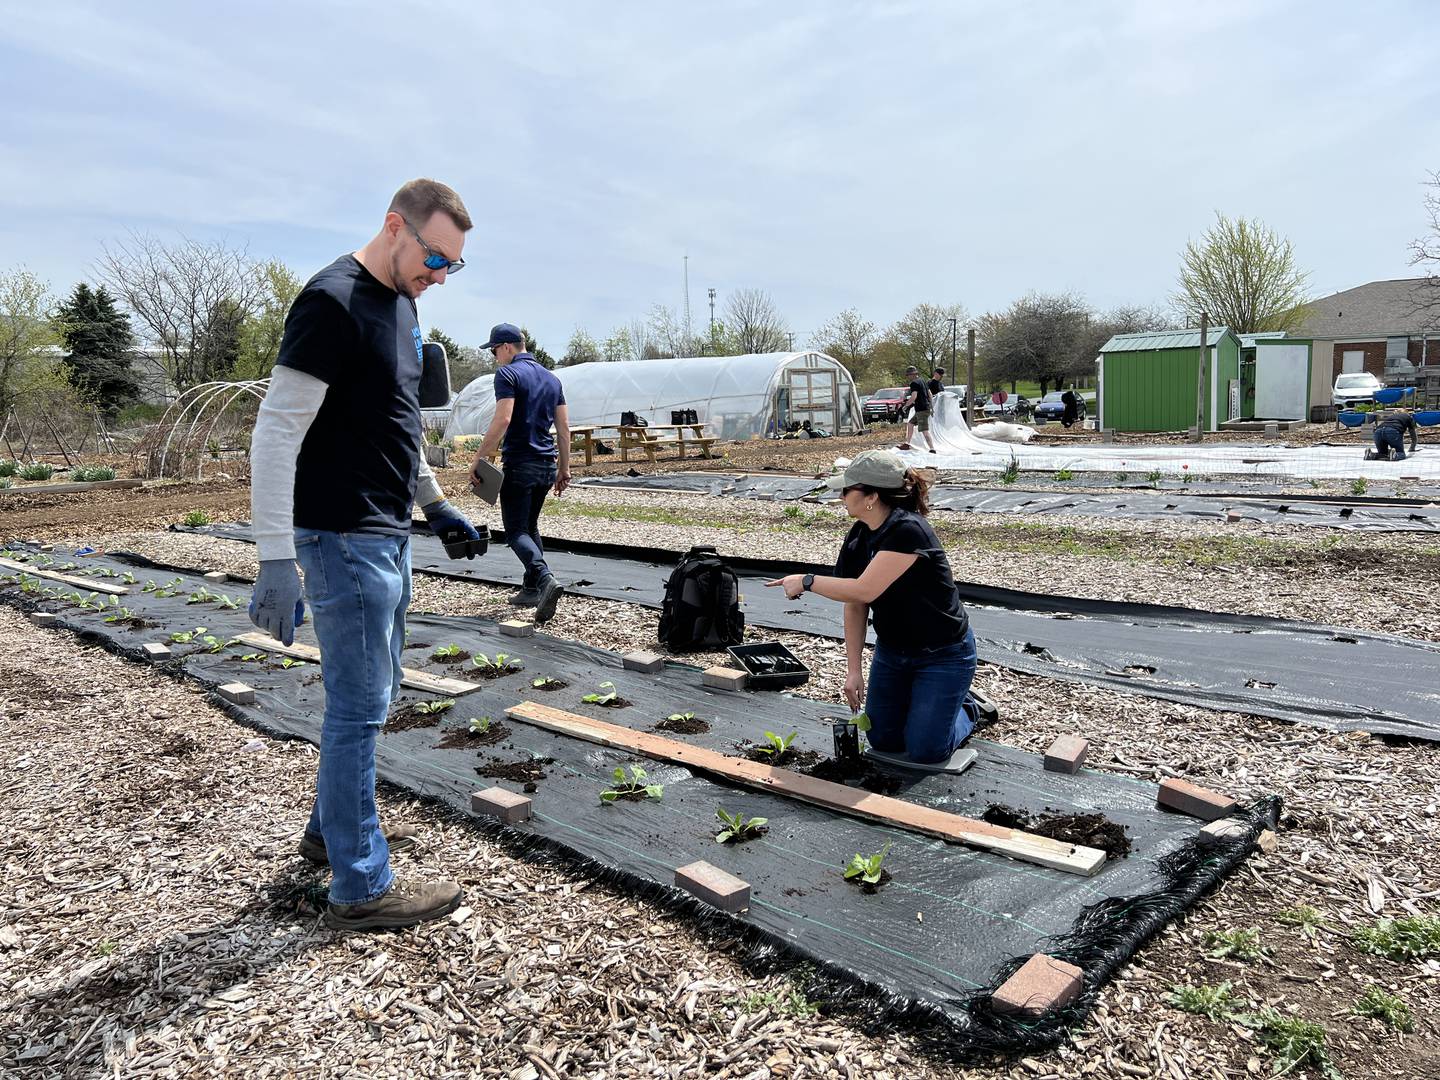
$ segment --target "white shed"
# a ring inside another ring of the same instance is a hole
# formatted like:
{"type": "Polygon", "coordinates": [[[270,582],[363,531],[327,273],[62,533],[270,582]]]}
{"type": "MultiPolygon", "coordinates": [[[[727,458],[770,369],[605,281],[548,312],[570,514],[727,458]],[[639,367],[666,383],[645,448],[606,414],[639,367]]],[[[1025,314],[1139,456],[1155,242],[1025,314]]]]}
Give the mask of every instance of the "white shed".
{"type": "MultiPolygon", "coordinates": [[[[863,426],[860,405],[850,373],[840,362],[822,352],[798,352],[587,363],[556,369],[564,389],[571,425],[617,425],[623,412],[633,411],[655,425],[672,423],[671,411],[693,409],[712,434],[723,439],[743,439],[783,431],[790,422],[810,421],[812,427],[835,434],[852,434],[863,426]]],[[[453,406],[447,437],[483,434],[494,413],[493,374],[476,378],[460,392],[453,406]]]]}

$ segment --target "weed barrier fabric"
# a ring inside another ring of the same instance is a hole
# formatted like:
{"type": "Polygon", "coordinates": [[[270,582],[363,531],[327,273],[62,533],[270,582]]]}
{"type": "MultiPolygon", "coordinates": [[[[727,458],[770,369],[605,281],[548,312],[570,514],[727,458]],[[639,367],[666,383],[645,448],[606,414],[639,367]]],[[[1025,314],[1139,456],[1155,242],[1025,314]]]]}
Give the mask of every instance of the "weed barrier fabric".
{"type": "MultiPolygon", "coordinates": [[[[1251,848],[1247,841],[1204,850],[1196,844],[1199,821],[1155,809],[1154,785],[1086,769],[1073,776],[1044,772],[1039,756],[975,739],[980,761],[962,777],[883,771],[902,799],[974,817],[998,803],[1030,813],[1100,814],[1125,829],[1133,850],[1086,878],[1011,860],[728,784],[677,766],[644,760],[649,782],[665,785],[662,799],[600,805],[614,768],[638,763],[626,754],[504,719],[505,708],[528,699],[646,731],[673,712],[693,712],[711,726],[707,734],[671,737],[732,755],[765,731],[797,732],[794,748],[821,757],[829,750],[828,721],[839,707],[787,696],[705,690],[695,668],[671,664],[658,676],[627,672],[615,654],[548,637],[505,639],[492,622],[471,618],[411,617],[406,666],[463,678],[472,672],[430,659],[439,645],[521,658],[525,671],[482,683],[428,727],[389,731],[378,738],[377,764],[383,779],[466,813],[472,791],[497,784],[515,790],[520,784],[476,775],[491,762],[538,765],[532,822],[504,829],[487,820],[476,824],[515,850],[547,852],[617,886],[678,908],[747,941],[750,959],[761,965],[805,959],[821,972],[809,992],[858,1007],[862,1026],[905,1025],[920,1032],[935,1053],[961,1061],[1050,1045],[1087,1012],[1101,986],[1140,945],[1217,883],[1251,848]],[[992,1014],[987,994],[1035,951],[1049,951],[1084,967],[1087,987],[1083,1000],[1042,1024],[1021,1024],[992,1014]],[[743,917],[723,916],[671,888],[675,867],[704,858],[752,884],[752,905],[743,917]],[[851,854],[877,852],[888,844],[892,881],[870,896],[841,879],[851,854]],[[770,819],[766,835],[736,848],[716,844],[716,807],[770,819]],[[509,734],[484,748],[436,745],[469,729],[468,718],[486,716],[507,725],[509,734]],[[604,680],[633,705],[614,710],[580,702],[604,680]],[[540,675],[568,681],[568,688],[542,693],[530,685],[540,675]]],[[[104,622],[105,615],[0,582],[0,596],[15,605],[55,611],[67,629],[135,657],[143,644],[204,625],[221,645],[179,644],[163,669],[213,687],[240,680],[256,689],[256,704],[226,709],[271,733],[318,742],[324,692],[315,664],[283,668],[272,658],[244,661],[255,650],[223,643],[252,629],[244,613],[249,591],[232,583],[219,590],[193,573],[176,574],[137,558],[110,556],[77,559],[84,566],[133,571],[139,581],[122,603],[152,627],[104,622]],[[234,610],[186,598],[207,585],[239,602],[234,610]],[[138,591],[145,581],[169,582],[178,576],[173,597],[138,591]]],[[[1261,799],[1242,812],[1253,833],[1277,820],[1279,800],[1261,799]]],[[[396,707],[435,697],[405,689],[396,707]]]]}
{"type": "MultiPolygon", "coordinates": [[[[1181,519],[1226,521],[1229,512],[1239,513],[1243,521],[1330,528],[1345,531],[1386,532],[1440,532],[1440,507],[1421,505],[1390,506],[1382,504],[1336,505],[1287,496],[1264,501],[1252,495],[1238,495],[1232,499],[1199,497],[1192,493],[1147,490],[1121,495],[977,488],[938,484],[929,492],[932,509],[972,513],[1081,516],[1135,520],[1181,519]]],[[[819,482],[808,478],[681,473],[653,476],[592,478],[576,482],[581,486],[650,491],[669,491],[792,502],[814,494],[819,482]]],[[[825,503],[838,501],[835,494],[827,491],[818,497],[825,503]]]]}
{"type": "MultiPolygon", "coordinates": [[[[1201,611],[1187,608],[1048,595],[959,582],[975,634],[980,659],[1016,671],[1214,709],[1256,715],[1338,731],[1355,730],[1440,742],[1440,645],[1404,637],[1275,618],[1201,611]]],[[[569,592],[659,608],[669,571],[680,556],[674,551],[546,540],[548,565],[569,592]]],[[[780,574],[808,570],[829,574],[830,566],[726,557],[740,577],[745,616],[751,626],[843,638],[841,605],[811,597],[792,602],[763,582],[780,574]]],[[[472,581],[520,586],[521,563],[494,537],[489,554],[474,561],[450,560],[434,536],[418,531],[412,535],[412,567],[417,571],[472,581]]],[[[222,525],[186,530],[250,541],[248,525],[222,525]]]]}

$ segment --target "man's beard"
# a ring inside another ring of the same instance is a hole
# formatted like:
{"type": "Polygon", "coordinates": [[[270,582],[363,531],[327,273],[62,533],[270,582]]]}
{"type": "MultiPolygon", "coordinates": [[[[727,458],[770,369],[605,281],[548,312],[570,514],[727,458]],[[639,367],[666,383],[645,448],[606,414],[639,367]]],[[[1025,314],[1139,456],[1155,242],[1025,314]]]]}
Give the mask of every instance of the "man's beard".
{"type": "Polygon", "coordinates": [[[417,293],[413,282],[403,277],[400,268],[398,254],[392,254],[390,261],[391,277],[394,288],[401,295],[413,300],[417,298],[417,293]]]}

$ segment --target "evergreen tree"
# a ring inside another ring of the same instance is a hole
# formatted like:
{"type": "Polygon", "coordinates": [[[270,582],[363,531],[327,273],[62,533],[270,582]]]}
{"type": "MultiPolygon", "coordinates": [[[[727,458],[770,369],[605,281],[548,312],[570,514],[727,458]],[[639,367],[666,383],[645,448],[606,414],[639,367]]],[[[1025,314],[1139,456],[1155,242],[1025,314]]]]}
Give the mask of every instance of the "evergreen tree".
{"type": "Polygon", "coordinates": [[[98,406],[112,417],[122,406],[138,397],[139,385],[132,369],[135,341],[128,316],[117,308],[115,300],[103,286],[93,289],[85,281],[77,284],[70,297],[58,306],[57,319],[66,352],[64,361],[71,383],[88,403],[98,406]]]}

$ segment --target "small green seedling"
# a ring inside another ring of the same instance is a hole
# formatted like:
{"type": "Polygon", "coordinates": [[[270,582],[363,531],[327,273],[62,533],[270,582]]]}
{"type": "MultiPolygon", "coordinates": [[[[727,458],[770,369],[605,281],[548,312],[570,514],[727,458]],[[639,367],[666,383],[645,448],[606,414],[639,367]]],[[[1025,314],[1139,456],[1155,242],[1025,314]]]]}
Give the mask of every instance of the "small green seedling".
{"type": "Polygon", "coordinates": [[[858,853],[853,855],[843,872],[845,880],[854,880],[858,878],[864,884],[877,885],[882,878],[884,858],[892,845],[888,842],[879,852],[866,856],[858,853]]]}
{"type": "Polygon", "coordinates": [[[582,697],[582,702],[590,704],[607,705],[616,699],[617,695],[613,682],[606,681],[599,684],[600,692],[587,694],[582,697]]]}
{"type": "Polygon", "coordinates": [[[757,752],[778,758],[784,755],[799,732],[792,732],[788,736],[782,737],[768,730],[763,734],[769,745],[758,745],[754,748],[757,752]]]}
{"type": "Polygon", "coordinates": [[[1343,1080],[1343,1075],[1330,1059],[1326,1043],[1326,1032],[1322,1025],[1294,1017],[1285,1016],[1270,1007],[1256,1014],[1238,1018],[1242,1022],[1256,1031],[1260,1039],[1276,1056],[1273,1075],[1279,1076],[1297,1072],[1306,1067],[1313,1068],[1328,1080],[1343,1080]]]}
{"type": "Polygon", "coordinates": [[[487,734],[493,722],[493,718],[487,715],[478,718],[474,717],[469,719],[469,731],[478,734],[487,734]]]}
{"type": "Polygon", "coordinates": [[[1232,984],[1227,981],[1218,985],[1173,985],[1166,999],[1167,1003],[1180,1010],[1197,1015],[1204,1016],[1213,1021],[1220,1022],[1227,1020],[1235,1013],[1232,1007],[1232,984]]]}
{"type": "Polygon", "coordinates": [[[548,676],[541,675],[534,678],[531,683],[532,687],[539,689],[544,689],[555,685],[561,681],[548,676]]]}
{"type": "Polygon", "coordinates": [[[625,767],[617,767],[612,773],[616,787],[600,792],[601,802],[608,805],[623,797],[630,797],[642,795],[646,799],[662,799],[664,786],[659,784],[644,784],[647,775],[644,769],[638,765],[629,767],[628,774],[625,767]]]}
{"type": "Polygon", "coordinates": [[[1232,957],[1247,961],[1259,961],[1270,951],[1260,944],[1260,933],[1258,928],[1253,928],[1207,932],[1204,939],[1205,945],[1210,951],[1206,954],[1213,959],[1232,957]]]}
{"type": "Polygon", "coordinates": [[[129,585],[137,583],[137,579],[133,572],[127,570],[121,577],[122,583],[129,585]]]}
{"type": "Polygon", "coordinates": [[[1149,483],[1154,484],[1159,483],[1163,478],[1163,473],[1159,470],[1153,470],[1147,474],[1146,478],[1149,483]]]}
{"type": "Polygon", "coordinates": [[[1355,478],[1351,483],[1350,488],[1351,494],[1357,496],[1362,496],[1367,493],[1368,486],[1367,481],[1363,478],[1355,478]]]}
{"type": "Polygon", "coordinates": [[[1312,906],[1303,904],[1281,910],[1277,914],[1278,921],[1285,925],[1297,927],[1303,936],[1312,940],[1316,939],[1320,930],[1326,926],[1319,910],[1312,906]]]}
{"type": "Polygon", "coordinates": [[[680,723],[694,720],[697,715],[693,712],[672,713],[666,718],[668,722],[675,723],[680,723]]]}
{"type": "Polygon", "coordinates": [[[173,643],[187,644],[195,641],[207,633],[207,628],[203,627],[197,627],[192,630],[186,631],[175,632],[169,635],[169,641],[173,643]]]}
{"type": "Polygon", "coordinates": [[[1399,996],[1388,992],[1373,984],[1357,1001],[1352,1010],[1354,1015],[1372,1018],[1380,1020],[1396,1031],[1408,1033],[1414,1031],[1414,1022],[1410,1008],[1399,996]]]}
{"type": "Polygon", "coordinates": [[[716,842],[722,844],[752,839],[762,835],[764,828],[768,823],[768,818],[763,817],[745,818],[742,813],[729,814],[722,808],[717,808],[716,816],[726,825],[715,837],[716,842]]]}
{"type": "Polygon", "coordinates": [[[449,644],[436,648],[432,654],[432,658],[438,660],[451,659],[460,657],[464,651],[460,646],[453,644],[449,644]]]}
{"type": "Polygon", "coordinates": [[[309,662],[292,657],[287,656],[280,660],[280,664],[281,668],[287,670],[303,666],[307,666],[309,662]]]}
{"type": "Polygon", "coordinates": [[[108,623],[113,623],[131,620],[135,615],[128,607],[120,606],[103,620],[108,623]]]}
{"type": "Polygon", "coordinates": [[[218,598],[218,606],[223,610],[234,610],[238,609],[239,605],[236,600],[228,595],[221,594],[218,598]]]}
{"type": "Polygon", "coordinates": [[[1353,942],[1360,951],[1398,961],[1426,960],[1440,956],[1440,915],[1425,916],[1408,916],[1396,919],[1380,919],[1374,928],[1359,928],[1354,932],[1353,942]]]}
{"type": "Polygon", "coordinates": [[[254,652],[250,653],[240,655],[241,662],[262,662],[267,659],[268,654],[261,652],[254,652]]]}
{"type": "Polygon", "coordinates": [[[212,593],[205,586],[201,586],[198,590],[190,594],[187,600],[187,604],[206,603],[218,601],[222,599],[221,594],[212,593]]]}
{"type": "Polygon", "coordinates": [[[204,646],[204,651],[208,653],[218,653],[228,646],[236,643],[239,639],[233,639],[223,640],[214,635],[207,634],[200,639],[200,643],[204,646]]]}
{"type": "Polygon", "coordinates": [[[187,513],[183,519],[183,524],[189,527],[198,527],[210,524],[212,520],[208,512],[201,510],[195,510],[187,513]]]}
{"type": "Polygon", "coordinates": [[[1020,473],[1019,460],[1012,456],[1009,463],[1000,474],[1000,479],[1002,483],[1007,485],[1012,484],[1018,480],[1020,473]]]}
{"type": "Polygon", "coordinates": [[[454,707],[456,703],[454,699],[439,699],[431,701],[421,702],[414,706],[417,712],[427,715],[437,715],[445,712],[454,707]]]}
{"type": "Polygon", "coordinates": [[[1073,471],[1067,468],[1064,468],[1057,471],[1055,475],[1055,480],[1061,482],[1066,482],[1072,480],[1074,476],[1073,471]]]}
{"type": "Polygon", "coordinates": [[[504,653],[496,653],[493,659],[484,653],[474,653],[471,658],[472,665],[480,670],[497,672],[518,671],[523,667],[519,660],[504,653]]]}

